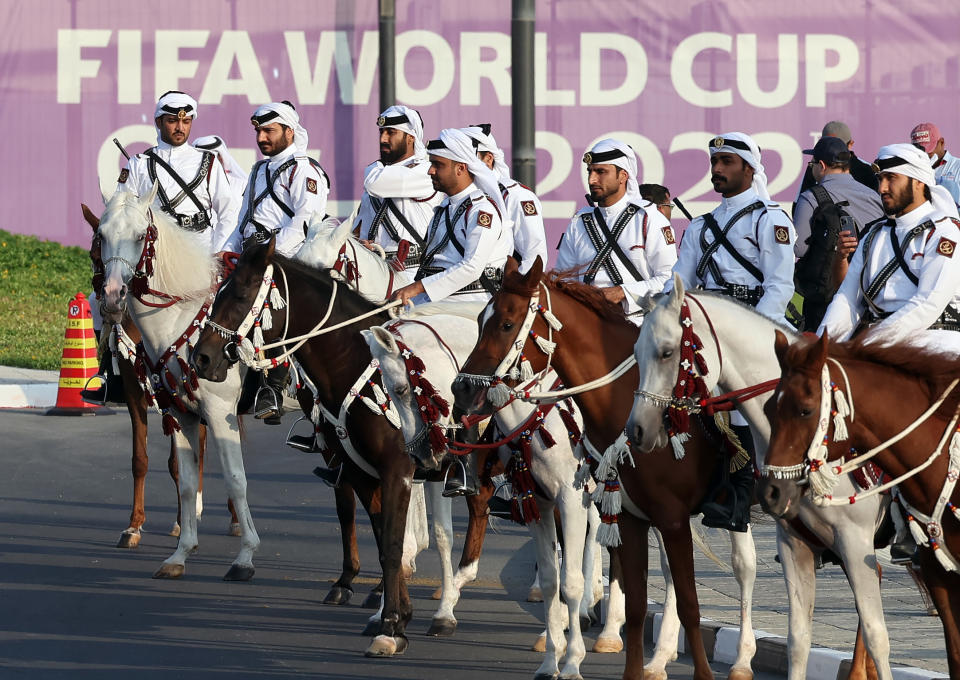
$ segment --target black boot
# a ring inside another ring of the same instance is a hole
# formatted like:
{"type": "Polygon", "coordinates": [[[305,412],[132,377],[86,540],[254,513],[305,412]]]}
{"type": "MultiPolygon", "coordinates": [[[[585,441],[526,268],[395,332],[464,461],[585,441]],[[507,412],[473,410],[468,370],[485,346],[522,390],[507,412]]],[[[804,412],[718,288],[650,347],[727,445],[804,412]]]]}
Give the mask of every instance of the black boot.
{"type": "Polygon", "coordinates": [[[313,473],[325,483],[329,486],[335,488],[339,482],[341,470],[341,465],[335,468],[323,467],[319,466],[314,468],[313,473]]]}
{"type": "MultiPolygon", "coordinates": [[[[108,394],[115,391],[107,388],[115,388],[117,379],[111,380],[112,374],[112,352],[108,349],[101,354],[97,375],[89,379],[80,394],[82,398],[85,402],[102,406],[106,403],[108,394]]],[[[120,392],[122,393],[122,382],[120,392]]]]}
{"type": "Polygon", "coordinates": [[[907,530],[902,537],[898,537],[890,546],[890,555],[892,563],[903,565],[910,564],[914,561],[918,548],[917,544],[909,530],[907,530]]]}
{"type": "Polygon", "coordinates": [[[497,495],[493,495],[488,501],[489,514],[493,517],[513,521],[512,506],[512,501],[501,497],[497,495]]]}
{"type": "Polygon", "coordinates": [[[702,504],[700,509],[703,514],[702,522],[705,526],[746,533],[750,520],[750,508],[752,503],[755,484],[753,460],[753,440],[748,426],[731,426],[749,456],[749,460],[745,466],[733,473],[729,472],[730,458],[725,455],[721,456],[720,464],[721,468],[715,478],[718,482],[713,491],[707,496],[710,500],[702,504]]]}
{"type": "Polygon", "coordinates": [[[254,406],[254,418],[263,420],[266,424],[279,425],[283,414],[283,391],[288,384],[290,370],[288,364],[284,364],[268,370],[264,379],[264,384],[257,393],[254,406]]]}
{"type": "Polygon", "coordinates": [[[449,466],[442,493],[443,497],[470,496],[478,494],[476,473],[475,454],[471,453],[461,456],[456,456],[449,466]]]}

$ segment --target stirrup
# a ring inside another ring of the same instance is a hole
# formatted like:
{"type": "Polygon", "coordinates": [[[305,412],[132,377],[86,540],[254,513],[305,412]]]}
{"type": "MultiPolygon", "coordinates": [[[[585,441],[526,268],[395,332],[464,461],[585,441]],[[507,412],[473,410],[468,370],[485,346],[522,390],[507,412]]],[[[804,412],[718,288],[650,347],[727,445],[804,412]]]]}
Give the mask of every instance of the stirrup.
{"type": "Polygon", "coordinates": [[[306,416],[302,416],[290,427],[285,441],[286,445],[301,451],[309,453],[319,452],[320,450],[316,442],[316,433],[312,422],[306,416]],[[311,425],[311,431],[309,435],[295,435],[294,431],[301,421],[308,421],[311,425]]]}
{"type": "Polygon", "coordinates": [[[441,495],[446,498],[452,498],[460,496],[466,496],[475,495],[478,493],[476,489],[472,489],[466,484],[467,473],[466,469],[461,459],[458,457],[453,461],[459,466],[463,473],[463,481],[451,480],[449,477],[453,464],[448,465],[443,479],[444,487],[441,495]]]}
{"type": "Polygon", "coordinates": [[[80,394],[82,401],[89,403],[104,406],[107,400],[107,375],[99,373],[89,378],[85,383],[80,394]],[[101,386],[95,390],[88,389],[89,383],[94,380],[100,380],[101,386]]]}
{"type": "Polygon", "coordinates": [[[282,413],[282,408],[277,398],[277,393],[273,387],[269,385],[263,385],[257,391],[254,402],[254,419],[262,419],[268,422],[275,421],[270,424],[278,424],[282,413]],[[262,396],[266,390],[269,396],[263,397],[262,396]]]}
{"type": "Polygon", "coordinates": [[[332,488],[337,488],[339,484],[343,469],[343,463],[336,468],[333,468],[318,466],[314,468],[313,473],[324,482],[324,483],[332,488]]]}

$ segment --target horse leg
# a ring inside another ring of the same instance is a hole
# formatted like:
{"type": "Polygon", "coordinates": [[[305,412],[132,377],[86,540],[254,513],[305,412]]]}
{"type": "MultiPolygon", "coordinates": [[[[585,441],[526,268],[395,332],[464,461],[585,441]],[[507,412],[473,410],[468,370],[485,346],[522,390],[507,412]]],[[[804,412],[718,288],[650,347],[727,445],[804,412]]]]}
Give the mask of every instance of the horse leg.
{"type": "Polygon", "coordinates": [[[906,569],[916,585],[920,593],[926,611],[929,616],[937,616],[938,614],[936,606],[933,602],[929,590],[919,574],[918,570],[911,565],[906,565],[906,569]]]}
{"type": "Polygon", "coordinates": [[[620,514],[619,522],[623,545],[616,550],[620,560],[625,596],[626,661],[622,680],[643,680],[643,633],[647,608],[648,559],[647,542],[649,523],[626,512],[620,514]]]}
{"type": "Polygon", "coordinates": [[[889,660],[890,646],[882,609],[879,574],[873,544],[873,532],[872,525],[857,534],[851,529],[843,534],[835,547],[842,559],[849,584],[852,588],[860,620],[860,628],[865,648],[876,666],[876,675],[879,680],[891,680],[892,676],[889,660]]]}
{"type": "Polygon", "coordinates": [[[866,649],[863,638],[862,623],[858,619],[858,627],[855,642],[854,650],[850,665],[850,670],[845,680],[877,680],[877,672],[874,664],[866,649]]]}
{"type": "Polygon", "coordinates": [[[154,574],[153,578],[178,578],[183,575],[187,556],[197,548],[196,496],[198,487],[198,472],[197,461],[193,447],[197,442],[198,419],[191,414],[182,414],[179,418],[181,430],[175,431],[171,437],[171,446],[176,455],[177,468],[179,472],[178,485],[181,511],[180,522],[180,534],[177,548],[174,553],[163,562],[161,566],[154,574]]]}
{"type": "MultiPolygon", "coordinates": [[[[585,540],[587,533],[588,513],[582,502],[582,492],[568,486],[563,488],[558,496],[558,504],[561,517],[561,527],[564,547],[561,585],[568,612],[568,628],[566,651],[561,661],[560,678],[564,680],[581,680],[580,667],[586,653],[581,626],[577,625],[582,615],[581,608],[586,601],[585,594],[584,560],[585,540]]],[[[593,566],[591,562],[590,576],[592,580],[593,566]]]]}
{"type": "Polygon", "coordinates": [[[753,674],[751,663],[757,648],[755,636],[752,626],[752,599],[757,570],[757,564],[755,544],[752,533],[752,527],[748,523],[746,532],[729,532],[731,543],[731,561],[735,577],[740,589],[740,631],[737,656],[728,675],[728,680],[752,680],[753,674]]]}
{"type": "Polygon", "coordinates": [[[777,541],[789,602],[788,625],[788,680],[805,680],[808,659],[811,643],[812,620],[815,595],[815,578],[814,555],[810,546],[798,537],[788,533],[780,521],[777,528],[777,541]]]}
{"type": "MultiPolygon", "coordinates": [[[[254,575],[253,555],[259,546],[260,540],[253,522],[246,495],[247,483],[243,461],[238,418],[235,412],[235,392],[232,400],[208,398],[204,402],[205,418],[208,424],[219,458],[228,495],[236,509],[241,531],[239,551],[230,568],[223,578],[228,581],[249,581],[254,575]]],[[[234,388],[239,393],[239,385],[234,388]]]]}
{"type": "Polygon", "coordinates": [[[436,636],[449,636],[454,634],[457,626],[457,621],[454,614],[454,608],[459,600],[460,591],[453,572],[452,561],[453,534],[452,521],[452,499],[443,497],[441,483],[429,483],[429,489],[433,519],[434,535],[436,548],[441,564],[441,589],[440,604],[432,619],[427,635],[436,636]]]}
{"type": "MultiPolygon", "coordinates": [[[[539,522],[531,522],[528,527],[536,545],[538,571],[543,596],[546,628],[545,633],[545,655],[541,664],[535,673],[535,680],[548,680],[556,677],[559,669],[558,665],[559,649],[564,643],[564,623],[559,600],[559,568],[556,546],[556,525],[553,513],[553,503],[536,499],[541,518],[539,522]]],[[[570,623],[572,627],[579,629],[578,613],[574,613],[570,623]]]]}
{"type": "Polygon", "coordinates": [[[409,580],[416,571],[416,559],[419,553],[429,546],[429,533],[426,514],[425,492],[422,484],[414,484],[411,491],[411,498],[407,513],[402,561],[404,579],[409,580]]]}
{"type": "MultiPolygon", "coordinates": [[[[468,512],[468,525],[460,561],[454,577],[455,586],[458,592],[468,583],[476,579],[478,571],[480,557],[488,526],[489,514],[488,501],[492,497],[494,490],[493,484],[487,481],[478,487],[478,494],[466,497],[468,512]]],[[[496,450],[489,455],[496,455],[496,450]]]]}
{"type": "MultiPolygon", "coordinates": [[[[355,487],[357,495],[369,517],[376,542],[379,550],[380,543],[382,536],[382,491],[378,481],[367,483],[355,487]]],[[[380,608],[382,604],[383,578],[381,573],[381,578],[377,584],[367,595],[361,605],[365,608],[380,608]]],[[[379,618],[376,618],[376,630],[379,630],[379,618]]]]}
{"type": "Polygon", "coordinates": [[[413,470],[413,463],[408,459],[381,470],[381,491],[384,511],[381,516],[383,529],[380,558],[384,581],[384,608],[379,632],[364,653],[368,656],[391,656],[404,653],[408,643],[404,630],[411,617],[412,610],[405,582],[401,577],[401,559],[407,508],[409,504],[413,470]]]}
{"type": "Polygon", "coordinates": [[[676,590],[678,615],[686,633],[687,651],[694,659],[694,680],[712,680],[713,676],[706,653],[700,628],[700,613],[694,574],[693,547],[689,518],[685,514],[668,525],[661,527],[670,568],[676,590]]]}
{"type": "Polygon", "coordinates": [[[170,436],[170,450],[167,463],[168,467],[168,471],[177,491],[177,500],[178,504],[176,520],[169,533],[170,536],[179,537],[181,533],[182,507],[181,496],[182,491],[180,486],[179,469],[177,454],[177,445],[175,436],[170,436]]]}
{"type": "Polygon", "coordinates": [[[324,599],[323,603],[333,605],[344,605],[348,603],[353,593],[352,583],[360,568],[355,519],[356,499],[353,487],[343,479],[334,489],[337,516],[340,528],[342,551],[342,567],[340,575],[324,599]]]}
{"type": "Polygon", "coordinates": [[[922,574],[925,583],[935,603],[944,633],[950,678],[960,678],[960,575],[954,572],[946,573],[930,550],[921,549],[922,574]]]}
{"type": "MultiPolygon", "coordinates": [[[[600,523],[599,514],[594,504],[580,494],[576,500],[585,524],[584,532],[582,565],[579,565],[584,581],[584,590],[580,606],[580,615],[590,617],[594,610],[601,610],[604,593],[602,578],[603,565],[599,545],[596,541],[596,532],[600,523]]],[[[596,623],[600,623],[598,615],[596,623]]]]}
{"type": "Polygon", "coordinates": [[[661,569],[665,582],[665,596],[662,616],[653,656],[644,668],[644,680],[667,680],[666,664],[677,659],[679,642],[680,622],[677,611],[676,591],[672,573],[667,556],[662,535],[658,530],[654,529],[654,534],[658,543],[661,569]]]}
{"type": "Polygon", "coordinates": [[[133,375],[133,370],[127,361],[120,361],[120,372],[123,379],[124,394],[131,423],[132,445],[133,504],[128,528],[123,531],[117,545],[120,548],[137,548],[141,539],[141,528],[145,520],[145,479],[148,469],[147,438],[148,434],[147,421],[147,406],[143,392],[133,375]]]}
{"type": "MultiPolygon", "coordinates": [[[[616,653],[623,650],[623,642],[620,635],[621,629],[625,621],[625,604],[622,571],[618,551],[609,549],[609,570],[608,575],[609,593],[606,616],[604,626],[595,643],[592,651],[596,653],[616,653]]],[[[595,553],[599,558],[601,549],[596,540],[596,532],[600,521],[599,514],[594,504],[590,501],[588,532],[588,541],[592,541],[595,553]]],[[[588,587],[591,582],[587,580],[588,587]]]]}
{"type": "Polygon", "coordinates": [[[196,504],[196,511],[198,523],[202,519],[203,503],[203,492],[204,460],[206,448],[207,428],[202,422],[198,429],[198,444],[197,449],[198,471],[198,490],[196,504]]]}
{"type": "Polygon", "coordinates": [[[240,522],[234,505],[232,499],[228,498],[227,507],[231,517],[230,524],[226,535],[238,537],[241,535],[240,522]]]}

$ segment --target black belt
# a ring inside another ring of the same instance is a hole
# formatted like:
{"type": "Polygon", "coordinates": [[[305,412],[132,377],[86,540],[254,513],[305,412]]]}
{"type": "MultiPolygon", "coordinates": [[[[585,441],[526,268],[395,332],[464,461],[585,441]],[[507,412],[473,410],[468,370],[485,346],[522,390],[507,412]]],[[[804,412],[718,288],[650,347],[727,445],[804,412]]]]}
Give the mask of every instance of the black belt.
{"type": "MultiPolygon", "coordinates": [[[[948,305],[934,323],[929,326],[927,330],[939,330],[960,331],[960,312],[952,305],[948,305]]],[[[883,312],[879,313],[875,312],[871,309],[867,309],[864,319],[866,323],[860,324],[865,327],[869,327],[882,320],[887,318],[893,314],[893,312],[883,312]]]]}
{"type": "MultiPolygon", "coordinates": [[[[495,267],[486,267],[483,272],[489,282],[493,284],[497,289],[501,288],[503,276],[503,269],[495,267]]],[[[478,278],[478,280],[461,288],[451,295],[463,294],[475,292],[488,292],[486,287],[478,278]]],[[[446,269],[439,267],[421,267],[420,272],[422,272],[424,277],[442,273],[446,269]]]]}
{"type": "Polygon", "coordinates": [[[763,286],[750,286],[742,284],[728,284],[724,287],[707,289],[710,292],[717,292],[734,298],[741,302],[755,307],[759,302],[764,292],[763,286]]]}
{"type": "MultiPolygon", "coordinates": [[[[404,261],[403,266],[406,269],[411,268],[420,264],[422,258],[422,254],[418,252],[417,246],[412,245],[404,261]]],[[[387,261],[395,259],[397,255],[397,251],[386,250],[385,253],[387,261]]]]}
{"type": "Polygon", "coordinates": [[[168,213],[177,223],[182,228],[190,231],[201,232],[205,230],[211,226],[210,217],[205,213],[199,212],[193,215],[188,215],[176,213],[172,214],[168,213]]]}

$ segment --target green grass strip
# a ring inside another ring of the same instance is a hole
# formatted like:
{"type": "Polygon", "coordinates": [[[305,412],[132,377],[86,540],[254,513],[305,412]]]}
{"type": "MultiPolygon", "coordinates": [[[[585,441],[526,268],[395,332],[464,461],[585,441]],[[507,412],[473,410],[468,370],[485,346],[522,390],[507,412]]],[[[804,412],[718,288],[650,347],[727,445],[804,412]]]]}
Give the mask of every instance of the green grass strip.
{"type": "Polygon", "coordinates": [[[79,292],[89,296],[91,288],[91,266],[87,251],[79,247],[66,247],[51,241],[43,241],[33,236],[13,234],[0,229],[0,297],[4,310],[0,327],[0,365],[39,369],[59,369],[66,323],[68,302],[79,292]]]}

